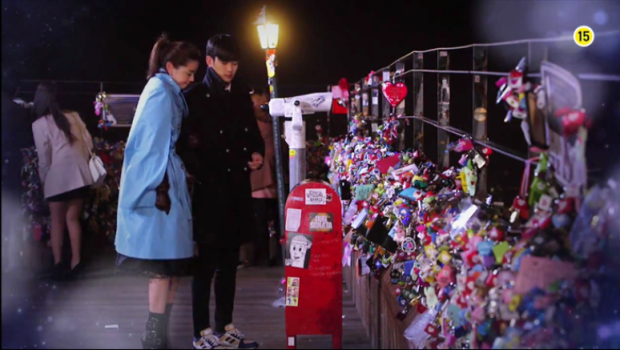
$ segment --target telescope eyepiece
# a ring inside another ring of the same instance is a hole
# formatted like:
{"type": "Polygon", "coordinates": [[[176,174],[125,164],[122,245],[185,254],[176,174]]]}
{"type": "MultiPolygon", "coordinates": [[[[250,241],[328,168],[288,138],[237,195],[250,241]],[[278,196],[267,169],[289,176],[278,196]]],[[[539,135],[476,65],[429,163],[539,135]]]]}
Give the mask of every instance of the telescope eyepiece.
{"type": "Polygon", "coordinates": [[[294,106],[300,106],[300,102],[301,101],[297,100],[294,102],[294,106]]]}

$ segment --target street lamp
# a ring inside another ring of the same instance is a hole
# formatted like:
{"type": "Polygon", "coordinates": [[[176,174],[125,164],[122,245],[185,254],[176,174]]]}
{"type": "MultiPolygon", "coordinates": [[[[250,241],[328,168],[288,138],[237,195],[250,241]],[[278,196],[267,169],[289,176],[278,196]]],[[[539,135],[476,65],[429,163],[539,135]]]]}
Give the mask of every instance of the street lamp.
{"type": "Polygon", "coordinates": [[[272,24],[268,23],[266,24],[262,24],[257,26],[258,31],[261,44],[262,48],[266,50],[269,49],[276,49],[278,41],[279,27],[277,24],[272,24]]]}
{"type": "MultiPolygon", "coordinates": [[[[277,24],[267,22],[266,6],[263,6],[262,10],[256,22],[253,24],[257,26],[261,46],[266,52],[266,63],[268,75],[268,82],[271,100],[277,97],[276,79],[276,50],[278,42],[279,28],[277,24]]],[[[273,117],[273,124],[274,142],[276,166],[277,189],[278,197],[279,231],[282,238],[285,236],[285,225],[284,221],[285,217],[284,213],[286,197],[282,153],[281,127],[278,117],[273,117]]],[[[284,250],[282,257],[284,261],[284,250]]]]}
{"type": "Polygon", "coordinates": [[[275,69],[276,65],[276,50],[278,42],[279,28],[278,24],[271,23],[267,22],[266,6],[263,6],[260,15],[254,24],[257,25],[257,29],[259,36],[261,46],[266,52],[266,62],[269,80],[268,81],[271,98],[277,98],[277,92],[275,80],[276,73],[275,69]]]}

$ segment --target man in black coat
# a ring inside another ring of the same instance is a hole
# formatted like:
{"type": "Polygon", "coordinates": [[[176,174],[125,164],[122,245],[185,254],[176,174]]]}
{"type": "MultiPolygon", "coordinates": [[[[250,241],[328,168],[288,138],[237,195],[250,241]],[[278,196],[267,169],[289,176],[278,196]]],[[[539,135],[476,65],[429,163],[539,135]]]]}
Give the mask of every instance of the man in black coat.
{"type": "Polygon", "coordinates": [[[255,232],[250,177],[251,171],[262,167],[264,151],[264,143],[254,116],[250,87],[234,79],[238,66],[240,51],[234,39],[228,35],[216,35],[209,40],[206,51],[207,72],[203,81],[191,87],[185,95],[190,113],[184,122],[178,151],[184,161],[188,174],[193,177],[193,209],[194,237],[197,248],[197,263],[192,289],[193,295],[194,347],[202,349],[214,348],[219,344],[229,348],[257,348],[257,343],[246,340],[232,323],[237,270],[241,245],[249,240],[255,232]],[[209,309],[211,285],[214,274],[216,303],[215,318],[215,329],[211,328],[209,309]]]}

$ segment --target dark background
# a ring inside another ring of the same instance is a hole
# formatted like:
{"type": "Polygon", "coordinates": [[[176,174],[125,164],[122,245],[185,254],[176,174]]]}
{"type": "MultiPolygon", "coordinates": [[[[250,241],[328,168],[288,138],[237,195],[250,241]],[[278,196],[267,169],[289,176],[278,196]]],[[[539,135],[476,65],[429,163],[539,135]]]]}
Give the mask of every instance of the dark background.
{"type": "MultiPolygon", "coordinates": [[[[278,53],[278,84],[280,96],[291,96],[325,90],[344,76],[352,83],[412,51],[488,42],[571,35],[578,25],[589,25],[598,33],[620,28],[620,1],[542,0],[414,1],[318,1],[286,0],[260,1],[244,0],[215,1],[73,0],[2,0],[2,89],[13,94],[19,87],[19,96],[30,101],[37,82],[26,83],[22,80],[51,79],[76,82],[59,84],[66,107],[76,109],[93,129],[98,119],[93,113],[92,102],[100,87],[98,81],[105,81],[104,90],[108,93],[139,93],[144,85],[149,53],[156,38],[164,30],[177,40],[190,40],[203,49],[210,35],[223,32],[234,34],[241,43],[243,54],[239,77],[254,85],[266,85],[266,69],[254,22],[265,3],[269,17],[280,26],[278,53]]],[[[590,137],[588,158],[593,169],[604,169],[617,162],[620,106],[618,84],[583,81],[586,107],[596,122],[590,137]]],[[[597,38],[591,47],[582,50],[570,42],[565,44],[532,45],[533,61],[540,62],[546,45],[550,60],[574,72],[619,74],[620,41],[617,36],[611,39],[597,38]]],[[[496,77],[488,77],[488,134],[490,139],[523,154],[528,153],[518,121],[504,124],[505,109],[494,104],[496,77]]],[[[471,131],[471,76],[453,75],[451,79],[451,125],[467,131],[471,131]]],[[[507,71],[513,68],[527,51],[525,45],[489,49],[489,71],[507,71]]],[[[514,178],[507,182],[518,184],[523,165],[498,154],[492,159],[493,177],[500,179],[510,173],[514,178]]],[[[425,115],[436,120],[436,74],[424,74],[425,115]]],[[[468,50],[450,51],[450,69],[471,69],[472,51],[468,50]]],[[[424,69],[437,68],[436,52],[424,57],[424,69]]],[[[424,131],[427,144],[436,142],[436,131],[429,126],[424,131]]],[[[412,68],[412,62],[408,59],[406,69],[412,68]]],[[[406,82],[411,86],[413,82],[410,76],[406,82]]]]}
{"type": "Polygon", "coordinates": [[[263,4],[267,5],[268,13],[280,27],[278,79],[281,86],[300,86],[313,87],[336,83],[342,77],[355,81],[372,70],[382,67],[411,51],[481,42],[497,41],[570,34],[579,24],[588,24],[596,31],[618,28],[620,21],[620,4],[616,1],[539,0],[441,1],[314,1],[294,0],[264,1],[242,0],[215,1],[99,0],[2,0],[2,83],[28,79],[93,80],[133,82],[144,81],[149,52],[157,36],[163,31],[169,32],[173,39],[192,41],[203,48],[210,35],[226,31],[238,37],[245,53],[239,75],[252,84],[262,84],[266,79],[266,71],[256,29],[253,25],[263,4]],[[596,24],[595,17],[598,11],[606,15],[605,25],[596,24]]]}

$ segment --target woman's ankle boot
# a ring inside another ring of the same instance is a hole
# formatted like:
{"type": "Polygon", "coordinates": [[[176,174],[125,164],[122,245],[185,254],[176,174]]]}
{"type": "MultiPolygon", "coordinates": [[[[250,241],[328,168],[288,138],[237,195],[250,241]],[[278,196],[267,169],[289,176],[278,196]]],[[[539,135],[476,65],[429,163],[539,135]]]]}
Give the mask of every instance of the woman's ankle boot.
{"type": "Polygon", "coordinates": [[[163,314],[156,314],[150,313],[147,322],[146,326],[145,331],[142,336],[142,341],[143,349],[166,349],[166,345],[167,340],[166,333],[166,316],[163,314]]]}

